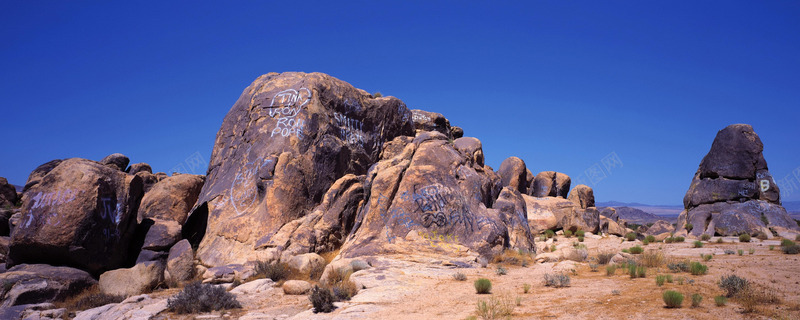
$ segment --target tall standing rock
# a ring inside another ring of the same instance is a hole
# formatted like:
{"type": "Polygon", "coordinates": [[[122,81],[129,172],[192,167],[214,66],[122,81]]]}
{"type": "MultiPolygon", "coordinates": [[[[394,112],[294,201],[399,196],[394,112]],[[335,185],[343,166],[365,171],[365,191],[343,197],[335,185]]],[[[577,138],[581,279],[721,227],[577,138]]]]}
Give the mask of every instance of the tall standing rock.
{"type": "Polygon", "coordinates": [[[40,182],[43,177],[62,162],[63,160],[59,159],[55,159],[40,165],[36,168],[30,173],[25,185],[23,189],[23,193],[32,187],[40,182]]]}
{"type": "Polygon", "coordinates": [[[402,101],[393,97],[373,98],[370,94],[347,83],[324,74],[288,72],[283,74],[271,73],[260,77],[247,87],[226,116],[217,135],[209,165],[208,175],[198,200],[184,227],[184,233],[192,242],[202,238],[196,255],[206,266],[217,266],[262,258],[262,253],[257,248],[270,242],[284,225],[306,215],[317,205],[334,182],[346,174],[363,175],[378,158],[384,143],[399,135],[413,135],[412,114],[402,101]]]}
{"type": "Polygon", "coordinates": [[[18,199],[18,195],[14,186],[8,183],[5,177],[0,177],[0,207],[6,207],[15,206],[18,199]]]}
{"type": "Polygon", "coordinates": [[[517,157],[512,156],[504,160],[501,164],[497,172],[501,176],[503,187],[509,186],[523,194],[527,194],[527,175],[528,171],[523,160],[517,157]]]}
{"type": "Polygon", "coordinates": [[[762,232],[771,237],[771,231],[767,228],[778,227],[794,230],[800,230],[797,224],[780,204],[780,192],[768,169],[766,161],[763,156],[763,143],[750,125],[744,124],[733,124],[719,131],[712,144],[710,151],[703,159],[684,198],[684,210],[679,216],[677,233],[686,232],[696,237],[703,234],[736,235],[741,233],[756,234],[762,232]],[[686,225],[692,225],[691,230],[686,230],[686,225]]]}
{"type": "Polygon", "coordinates": [[[23,215],[12,233],[9,256],[12,265],[22,263],[42,263],[71,266],[97,274],[102,271],[119,267],[127,257],[130,238],[135,225],[135,216],[142,194],[142,179],[94,161],[75,158],[63,161],[51,170],[23,195],[23,215]]]}
{"type": "Polygon", "coordinates": [[[181,225],[185,222],[190,210],[196,202],[198,198],[204,183],[204,177],[199,175],[185,174],[182,174],[169,177],[158,182],[143,196],[136,221],[140,222],[144,219],[158,219],[174,221],[181,225]]]}

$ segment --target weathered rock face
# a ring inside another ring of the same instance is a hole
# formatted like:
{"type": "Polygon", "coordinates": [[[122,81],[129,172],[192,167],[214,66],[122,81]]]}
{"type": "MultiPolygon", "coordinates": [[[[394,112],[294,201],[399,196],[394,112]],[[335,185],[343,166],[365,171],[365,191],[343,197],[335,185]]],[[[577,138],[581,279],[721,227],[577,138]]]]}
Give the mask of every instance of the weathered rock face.
{"type": "Polygon", "coordinates": [[[583,209],[595,206],[595,201],[592,188],[585,185],[579,185],[574,187],[570,193],[568,199],[583,209]]]}
{"type": "Polygon", "coordinates": [[[136,164],[132,164],[127,168],[126,172],[130,174],[136,174],[140,172],[145,172],[153,174],[152,173],[152,169],[150,165],[146,163],[134,163],[136,164]]]}
{"type": "Polygon", "coordinates": [[[25,185],[23,189],[23,193],[32,187],[40,182],[43,177],[62,162],[63,160],[59,159],[55,159],[43,164],[39,166],[30,173],[25,185]]]}
{"type": "Polygon", "coordinates": [[[675,232],[675,227],[667,221],[661,220],[657,220],[653,225],[649,227],[645,233],[645,235],[650,235],[657,236],[665,234],[669,234],[675,232]]]}
{"type": "Polygon", "coordinates": [[[620,236],[624,236],[627,232],[626,227],[617,223],[618,222],[606,216],[600,215],[599,220],[599,231],[602,233],[620,236]]]}
{"type": "Polygon", "coordinates": [[[168,284],[179,284],[184,283],[192,279],[194,270],[193,263],[194,257],[194,253],[189,242],[184,239],[175,244],[170,250],[166,265],[166,269],[164,273],[164,278],[168,284]]]}
{"type": "Polygon", "coordinates": [[[588,232],[596,233],[599,229],[600,220],[599,211],[593,207],[581,208],[580,205],[572,201],[558,197],[547,197],[539,198],[527,196],[524,198],[526,202],[529,222],[530,226],[538,232],[544,231],[548,229],[568,229],[572,231],[581,230],[588,232]]]}
{"type": "MultiPolygon", "coordinates": [[[[436,131],[442,133],[450,138],[454,138],[451,128],[449,120],[445,118],[445,116],[439,113],[432,112],[416,109],[412,110],[412,118],[416,132],[419,133],[427,131],[436,131]]],[[[463,130],[461,130],[461,134],[463,137],[463,130]]]]}
{"type": "Polygon", "coordinates": [[[780,192],[768,169],[766,161],[763,156],[763,144],[750,125],[742,124],[734,124],[719,131],[708,154],[703,158],[684,199],[684,210],[679,217],[677,233],[687,233],[693,236],[699,236],[703,234],[736,235],[742,233],[754,234],[761,232],[771,234],[769,227],[779,227],[794,230],[800,230],[797,224],[780,204],[780,192]],[[693,226],[692,230],[685,230],[686,222],[693,226]]]}
{"type": "Polygon", "coordinates": [[[497,173],[500,175],[503,187],[509,186],[523,194],[527,194],[527,175],[528,171],[524,162],[524,161],[517,157],[509,157],[502,162],[497,173]]]}
{"type": "Polygon", "coordinates": [[[552,171],[544,171],[536,175],[533,181],[533,185],[527,194],[537,197],[557,197],[566,198],[570,189],[571,179],[565,174],[552,171]]]}
{"type": "Polygon", "coordinates": [[[205,232],[196,254],[203,264],[210,266],[260,259],[259,247],[265,248],[286,224],[305,216],[318,204],[334,182],[347,174],[362,175],[378,159],[383,143],[399,135],[413,135],[412,114],[401,100],[391,97],[374,98],[369,94],[333,77],[317,73],[272,73],[259,77],[245,90],[226,116],[217,136],[211,158],[207,178],[196,205],[187,222],[197,230],[188,230],[184,225],[184,232],[197,233],[199,238],[205,232]]]}
{"type": "Polygon", "coordinates": [[[533,241],[526,222],[524,199],[507,187],[493,209],[489,209],[498,181],[491,169],[475,161],[475,144],[449,143],[443,134],[428,131],[420,134],[410,142],[404,138],[397,138],[391,143],[404,144],[402,151],[390,154],[371,168],[367,175],[365,186],[367,201],[359,211],[353,233],[341,249],[341,256],[348,257],[385,253],[430,252],[441,254],[463,255],[472,252],[490,256],[512,246],[522,249],[534,251],[533,241]]]}
{"type": "Polygon", "coordinates": [[[197,201],[198,197],[203,186],[204,180],[203,176],[187,174],[182,174],[169,177],[155,184],[143,197],[138,212],[137,220],[140,224],[143,219],[158,219],[174,221],[181,225],[185,222],[190,210],[197,201]]]}
{"type": "Polygon", "coordinates": [[[17,202],[17,198],[18,196],[16,190],[13,185],[9,184],[6,178],[0,177],[0,207],[6,207],[15,206],[17,202]]]}
{"type": "Polygon", "coordinates": [[[12,265],[22,263],[43,263],[72,266],[95,273],[120,266],[126,258],[128,246],[135,223],[135,214],[142,195],[142,184],[139,178],[90,160],[73,158],[63,161],[23,195],[22,218],[12,233],[9,257],[12,265]]]}
{"type": "Polygon", "coordinates": [[[67,267],[57,267],[41,264],[22,264],[14,267],[0,274],[0,283],[7,284],[0,288],[0,295],[3,299],[0,309],[16,305],[50,302],[68,297],[81,291],[97,283],[90,274],[84,271],[67,267]]]}

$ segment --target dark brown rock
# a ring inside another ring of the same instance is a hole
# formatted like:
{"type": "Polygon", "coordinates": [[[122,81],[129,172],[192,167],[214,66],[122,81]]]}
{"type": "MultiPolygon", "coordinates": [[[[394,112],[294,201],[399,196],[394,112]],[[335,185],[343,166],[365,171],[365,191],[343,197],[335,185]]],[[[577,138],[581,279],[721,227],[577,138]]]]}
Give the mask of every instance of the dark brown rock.
{"type": "Polygon", "coordinates": [[[125,171],[130,161],[128,157],[122,154],[118,153],[114,153],[103,158],[100,162],[101,163],[120,170],[121,171],[125,171]]]}
{"type": "Polygon", "coordinates": [[[143,171],[135,174],[137,176],[142,180],[144,193],[146,194],[158,181],[159,183],[159,177],[154,174],[147,172],[143,171]]]}
{"type": "Polygon", "coordinates": [[[454,140],[462,137],[464,136],[464,132],[463,129],[457,126],[453,126],[450,130],[450,134],[454,140]]]}
{"type": "Polygon", "coordinates": [[[527,194],[527,169],[524,161],[516,157],[509,157],[502,162],[497,172],[501,178],[503,187],[509,186],[520,192],[520,193],[527,194]]]}
{"type": "Polygon", "coordinates": [[[150,226],[146,235],[142,249],[146,250],[161,251],[165,251],[171,247],[181,239],[181,226],[177,221],[167,220],[153,219],[154,223],[150,226]]]}
{"type": "MultiPolygon", "coordinates": [[[[196,255],[208,267],[263,259],[264,249],[255,249],[260,244],[267,244],[288,223],[308,215],[320,202],[333,183],[347,174],[363,175],[372,164],[377,161],[384,143],[399,135],[413,135],[412,113],[400,100],[393,97],[374,98],[369,94],[333,77],[318,73],[308,74],[291,72],[282,74],[272,73],[259,77],[245,90],[226,116],[217,136],[210,161],[208,175],[194,210],[186,223],[196,225],[205,232],[196,255]],[[207,227],[201,227],[205,219],[207,227]]],[[[184,231],[194,231],[184,225],[184,231]]]]}
{"type": "Polygon", "coordinates": [[[571,182],[571,179],[565,174],[552,171],[545,171],[537,174],[534,178],[533,183],[533,187],[528,194],[537,197],[557,197],[566,198],[568,194],[571,182]]]}
{"type": "Polygon", "coordinates": [[[39,183],[44,176],[57,166],[64,160],[61,159],[55,159],[43,164],[39,166],[31,172],[29,176],[23,189],[23,193],[35,185],[39,183]]]}
{"type": "Polygon", "coordinates": [[[700,164],[699,173],[699,179],[724,177],[730,179],[743,179],[754,180],[756,171],[768,169],[762,153],[763,149],[763,145],[760,139],[751,126],[746,124],[734,124],[723,129],[718,132],[713,142],[709,153],[705,156],[700,164]]]}
{"type": "Polygon", "coordinates": [[[127,257],[127,249],[135,224],[135,214],[142,195],[142,184],[139,178],[90,160],[73,158],[63,161],[23,195],[22,218],[12,234],[10,253],[11,265],[22,263],[43,263],[72,266],[94,273],[119,267],[127,257]]]}
{"type": "Polygon", "coordinates": [[[97,283],[88,272],[68,267],[58,267],[41,264],[22,264],[13,267],[0,274],[0,283],[6,284],[0,290],[0,295],[3,299],[0,309],[18,305],[58,301],[78,293],[87,288],[97,283]]]}
{"type": "Polygon", "coordinates": [[[767,167],[767,163],[763,156],[763,144],[750,125],[736,124],[719,131],[708,154],[704,157],[684,199],[684,210],[679,217],[677,233],[685,233],[697,237],[703,234],[728,236],[743,233],[756,234],[762,232],[771,236],[769,228],[776,227],[800,231],[797,224],[780,204],[780,191],[767,167]],[[693,225],[692,230],[685,230],[686,223],[693,225]]]}
{"type": "Polygon", "coordinates": [[[153,174],[152,173],[152,169],[150,165],[146,163],[134,163],[136,164],[131,164],[129,168],[126,171],[127,173],[132,174],[136,174],[140,172],[145,172],[153,174]]]}
{"type": "MultiPolygon", "coordinates": [[[[450,138],[454,138],[451,132],[450,122],[442,115],[443,114],[416,109],[411,110],[414,127],[417,133],[427,131],[436,131],[441,133],[450,138]]],[[[462,135],[463,137],[463,130],[462,135]]]]}
{"type": "Polygon", "coordinates": [[[7,207],[12,207],[16,205],[18,200],[18,195],[14,186],[9,184],[6,178],[0,177],[0,208],[7,207]]]}
{"type": "Polygon", "coordinates": [[[568,199],[583,209],[595,206],[595,201],[592,188],[585,185],[578,185],[572,189],[572,190],[569,194],[568,199]]]}
{"type": "Polygon", "coordinates": [[[181,225],[185,222],[189,212],[196,202],[204,183],[204,176],[188,174],[180,174],[163,179],[157,183],[143,196],[136,220],[140,222],[144,219],[158,219],[174,221],[181,225]]]}

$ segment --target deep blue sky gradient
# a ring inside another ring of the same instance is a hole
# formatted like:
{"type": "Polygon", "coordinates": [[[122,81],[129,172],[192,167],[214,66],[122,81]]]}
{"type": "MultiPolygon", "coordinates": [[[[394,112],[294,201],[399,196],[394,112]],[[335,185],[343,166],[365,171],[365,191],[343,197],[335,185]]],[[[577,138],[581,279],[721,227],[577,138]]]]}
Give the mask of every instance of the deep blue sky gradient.
{"type": "MultiPolygon", "coordinates": [[[[691,179],[717,131],[732,123],[751,123],[765,144],[765,155],[773,175],[782,180],[800,165],[800,110],[800,1],[677,1],[661,2],[619,1],[475,2],[451,1],[334,2],[212,1],[119,2],[95,1],[5,1],[0,4],[0,123],[4,137],[0,153],[0,175],[21,186],[35,166],[55,158],[80,157],[98,160],[113,152],[125,153],[134,162],[148,162],[157,171],[168,171],[198,152],[207,161],[222,119],[247,85],[262,73],[290,71],[325,72],[365,90],[400,97],[408,106],[443,113],[468,136],[481,138],[487,163],[496,169],[504,158],[519,155],[533,172],[548,170],[563,171],[575,179],[613,151],[623,164],[605,171],[606,178],[592,184],[598,201],[612,200],[656,204],[680,204],[691,179]]],[[[800,200],[800,189],[784,196],[784,200],[800,200]]]]}

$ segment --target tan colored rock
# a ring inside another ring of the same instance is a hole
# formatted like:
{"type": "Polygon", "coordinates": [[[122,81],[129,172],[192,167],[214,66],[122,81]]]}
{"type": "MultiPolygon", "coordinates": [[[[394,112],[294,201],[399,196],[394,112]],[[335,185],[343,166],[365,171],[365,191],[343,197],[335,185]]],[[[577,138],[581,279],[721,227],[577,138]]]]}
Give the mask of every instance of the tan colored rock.
{"type": "Polygon", "coordinates": [[[166,178],[154,184],[150,190],[143,196],[138,214],[137,220],[140,224],[143,219],[152,219],[171,220],[176,222],[181,225],[185,223],[189,211],[196,202],[204,182],[204,176],[188,174],[181,174],[166,178]]]}
{"type": "Polygon", "coordinates": [[[118,295],[127,297],[148,292],[157,286],[163,279],[164,263],[160,261],[151,261],[138,264],[131,268],[125,268],[108,271],[102,274],[99,279],[99,287],[101,292],[110,295],[118,295]]]}
{"type": "Polygon", "coordinates": [[[179,284],[184,283],[192,279],[194,275],[194,267],[193,263],[194,259],[194,254],[190,244],[185,238],[174,245],[169,251],[167,259],[164,278],[168,284],[179,284]]]}
{"type": "Polygon", "coordinates": [[[601,215],[600,218],[600,232],[607,234],[615,235],[619,236],[623,236],[627,233],[627,229],[623,226],[620,226],[618,223],[611,219],[601,215]]]}
{"type": "Polygon", "coordinates": [[[527,169],[524,161],[517,157],[509,157],[502,162],[497,172],[500,175],[503,187],[509,186],[523,194],[527,194],[527,169]]]}
{"type": "Polygon", "coordinates": [[[3,294],[3,299],[0,305],[0,310],[18,305],[52,302],[65,299],[76,294],[97,283],[88,272],[68,267],[59,267],[41,264],[23,264],[15,266],[0,274],[0,283],[6,284],[4,288],[0,288],[3,294]]]}
{"type": "Polygon", "coordinates": [[[284,283],[282,287],[285,294],[290,295],[303,295],[308,293],[311,289],[311,285],[309,282],[300,280],[289,280],[284,283]]]}
{"type": "Polygon", "coordinates": [[[533,183],[533,188],[527,194],[537,197],[555,197],[566,198],[570,189],[571,179],[565,174],[552,171],[539,172],[534,178],[533,183]]]}
{"type": "Polygon", "coordinates": [[[586,209],[595,206],[595,201],[592,188],[585,185],[577,185],[571,190],[567,199],[571,201],[577,205],[582,209],[586,209]]]}
{"type": "MultiPolygon", "coordinates": [[[[558,220],[555,213],[557,211],[571,211],[574,207],[574,203],[558,198],[551,197],[541,198],[536,198],[527,195],[523,195],[526,205],[529,227],[539,233],[549,229],[554,231],[558,225],[558,220]]],[[[559,213],[560,216],[568,214],[566,213],[559,213]]]]}
{"type": "Polygon", "coordinates": [[[319,255],[315,253],[308,253],[294,256],[288,260],[288,266],[297,273],[307,275],[311,274],[314,270],[318,270],[322,271],[323,267],[326,263],[325,259],[319,255]]]}

